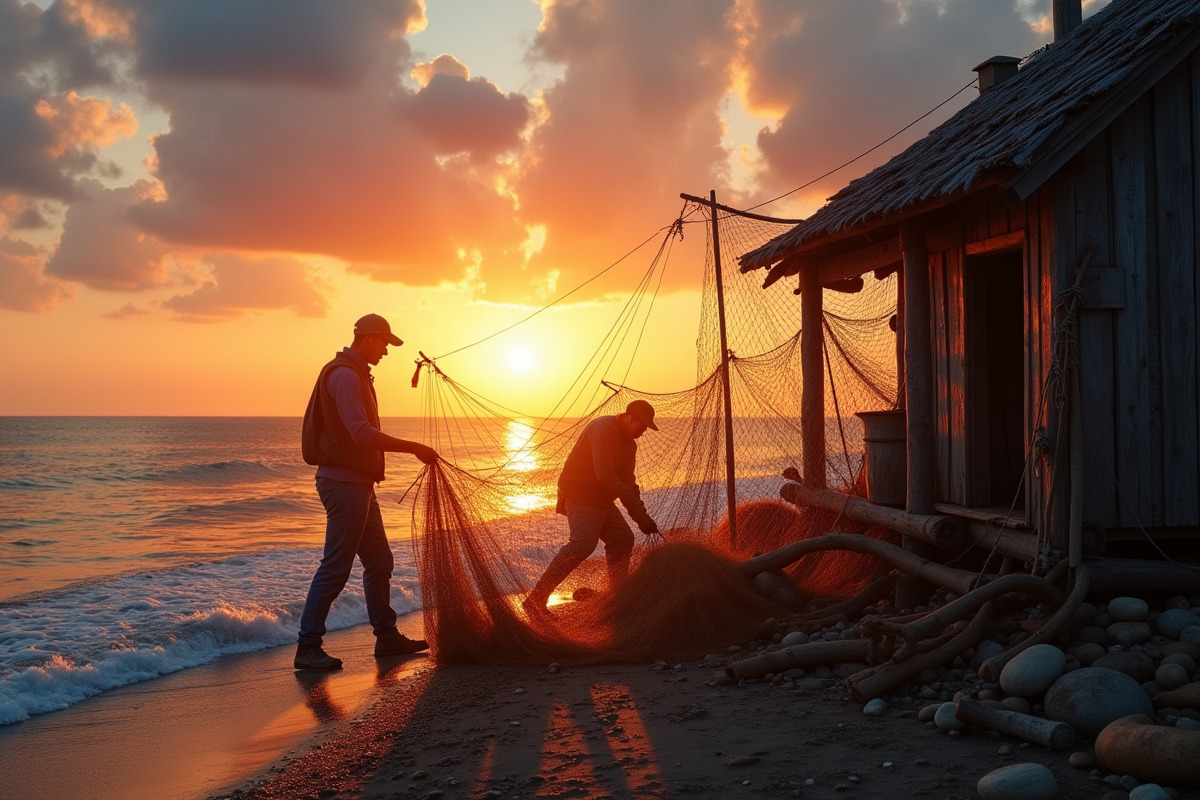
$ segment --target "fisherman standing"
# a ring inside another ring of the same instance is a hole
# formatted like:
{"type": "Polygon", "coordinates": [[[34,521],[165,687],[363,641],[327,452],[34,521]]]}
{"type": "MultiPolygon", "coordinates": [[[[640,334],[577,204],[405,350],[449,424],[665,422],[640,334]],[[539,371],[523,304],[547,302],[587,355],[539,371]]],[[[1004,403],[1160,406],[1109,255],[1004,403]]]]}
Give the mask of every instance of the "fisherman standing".
{"type": "Polygon", "coordinates": [[[301,619],[294,669],[301,670],[337,670],[343,662],[323,652],[322,645],[329,609],[348,581],[356,555],[362,561],[365,604],[376,640],[374,652],[377,657],[406,654],[428,649],[427,641],[410,639],[396,630],[397,615],[390,603],[390,583],[394,562],[375,493],[375,484],[384,479],[384,452],[408,452],[427,464],[437,461],[437,452],[423,444],[391,437],[380,430],[380,421],[371,368],[387,355],[387,347],[403,345],[384,317],[372,313],[356,321],[353,342],[323,367],[315,385],[304,418],[302,448],[305,461],[316,466],[316,486],[326,512],[326,531],[323,557],[310,585],[301,619]]]}
{"type": "Polygon", "coordinates": [[[618,497],[643,534],[657,534],[658,527],[646,510],[635,478],[636,440],[648,429],[657,431],[652,404],[640,399],[630,403],[620,415],[599,417],[586,425],[567,458],[558,481],[557,513],[567,515],[570,539],[557,553],[522,604],[528,613],[544,611],[551,593],[580,564],[591,555],[600,541],[604,542],[610,590],[627,576],[634,540],[632,531],[614,502],[618,497]]]}

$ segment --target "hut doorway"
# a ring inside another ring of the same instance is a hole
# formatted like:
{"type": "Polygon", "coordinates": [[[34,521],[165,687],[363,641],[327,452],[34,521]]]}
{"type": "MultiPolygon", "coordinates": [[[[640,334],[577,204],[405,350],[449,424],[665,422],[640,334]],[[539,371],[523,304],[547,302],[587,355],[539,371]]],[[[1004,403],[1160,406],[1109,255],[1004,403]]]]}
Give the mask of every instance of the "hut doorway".
{"type": "Polygon", "coordinates": [[[970,257],[966,260],[965,281],[966,360],[968,381],[966,409],[970,455],[968,485],[972,505],[1011,509],[1018,518],[1024,516],[1024,487],[1022,477],[1026,447],[1023,426],[1023,408],[1026,395],[1024,359],[1023,262],[1021,249],[970,257]]]}

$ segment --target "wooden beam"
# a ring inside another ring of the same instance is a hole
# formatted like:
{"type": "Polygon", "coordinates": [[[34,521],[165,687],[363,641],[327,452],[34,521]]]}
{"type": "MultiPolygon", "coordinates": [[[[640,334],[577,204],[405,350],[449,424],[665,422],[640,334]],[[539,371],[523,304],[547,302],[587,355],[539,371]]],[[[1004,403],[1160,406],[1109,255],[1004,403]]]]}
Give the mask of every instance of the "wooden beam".
{"type": "Polygon", "coordinates": [[[968,257],[973,256],[980,256],[1019,248],[1025,243],[1025,230],[1019,230],[982,240],[965,243],[965,253],[968,257]]]}
{"type": "Polygon", "coordinates": [[[799,274],[803,291],[801,307],[801,380],[802,479],[806,487],[817,489],[826,487],[825,405],[823,295],[815,269],[806,269],[799,274]]]}
{"type": "Polygon", "coordinates": [[[907,430],[907,511],[916,514],[929,514],[933,511],[934,495],[934,420],[932,346],[930,299],[929,262],[923,231],[910,222],[901,226],[905,280],[905,355],[907,430]]]}
{"type": "Polygon", "coordinates": [[[939,548],[953,550],[960,544],[962,527],[958,519],[948,516],[910,514],[899,509],[878,505],[861,498],[826,489],[813,490],[794,482],[787,482],[780,488],[780,498],[797,506],[816,508],[841,514],[852,520],[869,525],[882,527],[920,539],[939,548]]]}
{"type": "Polygon", "coordinates": [[[859,276],[867,272],[891,268],[901,261],[899,237],[892,237],[878,243],[843,253],[825,256],[808,255],[795,256],[804,262],[806,266],[813,265],[819,270],[821,286],[847,278],[859,276]]]}

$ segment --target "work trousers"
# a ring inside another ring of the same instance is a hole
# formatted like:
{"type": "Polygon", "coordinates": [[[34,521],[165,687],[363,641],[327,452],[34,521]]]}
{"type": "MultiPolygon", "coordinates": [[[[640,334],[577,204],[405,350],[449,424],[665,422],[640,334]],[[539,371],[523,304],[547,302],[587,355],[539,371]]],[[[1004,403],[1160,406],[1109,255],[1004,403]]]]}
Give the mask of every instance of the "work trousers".
{"type": "Polygon", "coordinates": [[[321,645],[326,629],[326,621],[331,605],[341,592],[349,578],[356,555],[362,561],[364,594],[368,617],[376,636],[396,626],[397,615],[390,603],[390,579],[394,566],[394,559],[385,531],[373,484],[340,481],[318,477],[316,481],[317,490],[326,511],[326,534],[322,560],[312,580],[300,622],[299,645],[321,645]]]}

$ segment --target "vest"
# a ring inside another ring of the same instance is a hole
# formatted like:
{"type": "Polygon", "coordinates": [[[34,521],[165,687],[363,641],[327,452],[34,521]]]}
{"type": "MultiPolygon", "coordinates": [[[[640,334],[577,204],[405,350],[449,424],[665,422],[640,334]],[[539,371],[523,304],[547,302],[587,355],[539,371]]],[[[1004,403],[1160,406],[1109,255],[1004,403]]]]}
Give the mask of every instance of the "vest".
{"type": "Polygon", "coordinates": [[[323,367],[315,385],[305,413],[302,434],[302,454],[305,462],[311,465],[337,466],[352,469],[370,475],[377,483],[384,479],[384,456],[383,451],[354,443],[343,422],[326,384],[330,372],[335,368],[348,367],[355,371],[362,385],[368,421],[377,430],[380,426],[377,401],[369,373],[341,352],[323,367]]]}

